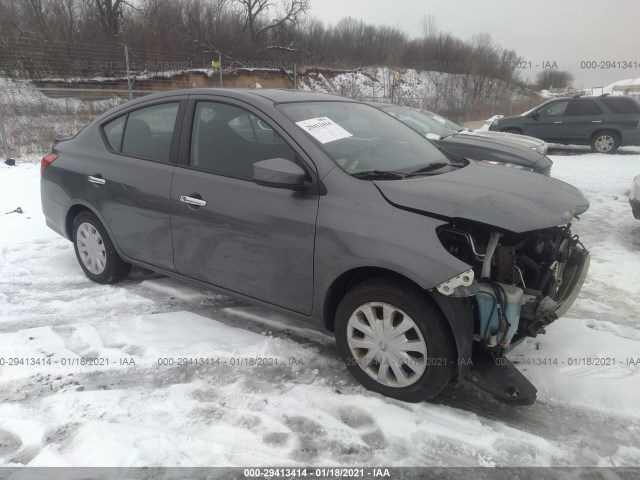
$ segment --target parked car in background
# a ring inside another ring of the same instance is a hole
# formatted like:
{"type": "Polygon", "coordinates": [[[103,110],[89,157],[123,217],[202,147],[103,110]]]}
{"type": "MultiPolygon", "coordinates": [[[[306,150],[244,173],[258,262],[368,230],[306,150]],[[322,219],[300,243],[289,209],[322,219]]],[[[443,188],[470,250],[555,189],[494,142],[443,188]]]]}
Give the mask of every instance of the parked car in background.
{"type": "Polygon", "coordinates": [[[520,146],[525,148],[529,148],[546,156],[548,149],[548,143],[537,138],[515,133],[502,132],[486,130],[479,130],[473,131],[460,125],[433,112],[426,110],[418,110],[420,112],[444,125],[457,134],[476,135],[503,140],[507,140],[520,146]]]}
{"type": "Polygon", "coordinates": [[[473,132],[467,132],[464,128],[437,115],[430,112],[414,110],[410,108],[386,103],[370,102],[369,104],[385,112],[426,137],[439,147],[454,155],[478,161],[535,172],[549,176],[553,163],[547,156],[540,152],[546,144],[534,139],[533,143],[526,139],[494,138],[473,132]]]}
{"type": "Polygon", "coordinates": [[[276,310],[334,333],[341,361],[363,385],[382,394],[415,403],[433,397],[452,381],[464,381],[506,403],[525,404],[534,402],[536,390],[503,355],[507,350],[562,316],[575,300],[587,274],[590,256],[571,228],[571,221],[590,207],[580,190],[556,179],[444,155],[433,143],[388,115],[368,105],[330,95],[275,90],[193,89],[150,95],[112,109],[71,138],[59,140],[41,163],[41,198],[45,220],[52,229],[73,242],[78,262],[87,277],[98,283],[113,283],[124,279],[134,264],[276,310]]]}
{"type": "Polygon", "coordinates": [[[599,153],[612,153],[621,146],[640,145],[640,100],[629,96],[610,96],[606,94],[598,97],[592,96],[561,97],[550,100],[521,115],[505,117],[496,120],[488,127],[491,131],[529,135],[552,143],[584,145],[590,145],[592,150],[599,153]]]}
{"type": "Polygon", "coordinates": [[[640,175],[634,178],[630,192],[630,196],[629,199],[633,214],[635,218],[640,220],[640,175]]]}

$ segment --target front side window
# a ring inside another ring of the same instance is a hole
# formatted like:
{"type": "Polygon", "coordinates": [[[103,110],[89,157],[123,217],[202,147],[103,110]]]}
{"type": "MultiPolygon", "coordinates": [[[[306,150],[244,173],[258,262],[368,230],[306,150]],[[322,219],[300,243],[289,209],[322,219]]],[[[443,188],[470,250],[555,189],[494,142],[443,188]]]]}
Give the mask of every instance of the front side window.
{"type": "Polygon", "coordinates": [[[295,152],[278,133],[273,130],[267,123],[243,109],[229,104],[202,101],[197,103],[194,115],[190,153],[190,166],[219,174],[247,178],[253,177],[252,165],[258,161],[276,158],[283,158],[295,162],[296,158],[295,152]]]}
{"type": "Polygon", "coordinates": [[[125,129],[121,152],[127,155],[165,162],[169,162],[170,158],[171,146],[179,106],[177,102],[146,107],[129,113],[125,129]]]}
{"type": "Polygon", "coordinates": [[[324,150],[343,170],[352,175],[374,171],[391,171],[401,173],[411,173],[426,167],[431,164],[451,164],[448,158],[426,138],[389,115],[371,106],[356,103],[333,101],[279,104],[278,108],[293,122],[317,142],[324,150]]]}
{"type": "Polygon", "coordinates": [[[543,117],[556,117],[563,116],[569,102],[567,101],[558,101],[540,109],[539,114],[543,117]]]}

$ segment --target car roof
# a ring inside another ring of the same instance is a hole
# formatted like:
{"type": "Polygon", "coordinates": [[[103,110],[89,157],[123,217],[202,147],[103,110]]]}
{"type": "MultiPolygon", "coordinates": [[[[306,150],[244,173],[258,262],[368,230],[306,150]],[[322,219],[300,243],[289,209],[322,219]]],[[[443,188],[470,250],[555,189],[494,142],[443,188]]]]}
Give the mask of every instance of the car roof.
{"type": "Polygon", "coordinates": [[[380,102],[370,101],[365,102],[365,103],[376,108],[391,107],[398,107],[401,105],[398,105],[391,103],[380,102]]]}
{"type": "Polygon", "coordinates": [[[178,95],[221,95],[235,98],[244,99],[257,96],[276,103],[323,101],[334,101],[357,102],[354,100],[330,94],[306,91],[277,89],[265,89],[259,88],[255,89],[243,88],[193,88],[191,89],[184,89],[167,91],[143,97],[145,99],[152,99],[178,95]]]}
{"type": "Polygon", "coordinates": [[[167,98],[194,95],[203,96],[214,95],[247,101],[247,103],[267,105],[271,104],[301,102],[328,101],[337,102],[362,103],[351,99],[329,94],[306,91],[270,89],[228,88],[193,88],[189,89],[178,89],[165,91],[142,96],[124,103],[104,113],[93,120],[90,124],[98,124],[109,118],[116,117],[123,111],[151,101],[167,98]]]}

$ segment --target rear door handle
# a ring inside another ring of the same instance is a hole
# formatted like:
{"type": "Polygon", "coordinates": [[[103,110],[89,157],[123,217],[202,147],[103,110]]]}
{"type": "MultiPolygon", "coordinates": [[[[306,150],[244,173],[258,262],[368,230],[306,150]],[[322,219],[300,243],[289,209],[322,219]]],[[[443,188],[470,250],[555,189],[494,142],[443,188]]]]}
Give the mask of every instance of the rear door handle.
{"type": "Polygon", "coordinates": [[[561,124],[564,122],[560,121],[555,121],[552,123],[557,124],[561,124]]]}
{"type": "Polygon", "coordinates": [[[196,198],[189,196],[183,195],[180,197],[180,201],[189,205],[199,207],[203,207],[207,205],[206,201],[200,198],[196,198]]]}
{"type": "Polygon", "coordinates": [[[594,121],[591,122],[593,123],[602,123],[602,121],[598,120],[594,121]]]}
{"type": "Polygon", "coordinates": [[[106,182],[106,180],[99,175],[93,176],[89,175],[87,178],[90,183],[93,183],[99,185],[104,185],[106,182]]]}

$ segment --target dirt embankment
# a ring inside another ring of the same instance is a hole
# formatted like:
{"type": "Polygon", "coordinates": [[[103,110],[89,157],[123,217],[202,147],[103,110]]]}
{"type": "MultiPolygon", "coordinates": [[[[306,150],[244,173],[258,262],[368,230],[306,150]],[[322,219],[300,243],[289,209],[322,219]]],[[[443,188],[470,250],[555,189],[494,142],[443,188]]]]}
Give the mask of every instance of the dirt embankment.
{"type": "MultiPolygon", "coordinates": [[[[204,71],[190,71],[179,73],[171,77],[163,75],[151,76],[134,79],[133,90],[140,91],[164,91],[177,89],[194,88],[220,87],[220,78],[217,72],[212,74],[204,71]]],[[[100,90],[122,91],[125,95],[128,89],[127,78],[110,78],[106,79],[55,79],[34,81],[35,85],[49,97],[65,97],[69,94],[62,89],[78,89],[89,90],[83,93],[83,99],[91,100],[89,91],[95,90],[96,99],[102,98],[100,90]]],[[[223,73],[222,86],[229,88],[247,88],[257,84],[265,88],[293,88],[292,75],[274,69],[269,71],[239,70],[232,73],[223,73]]]]}

